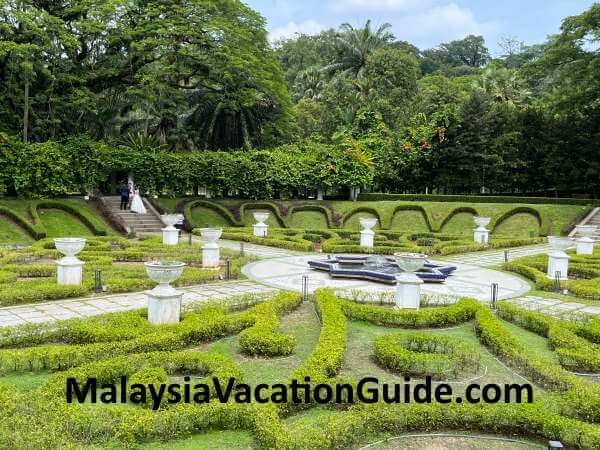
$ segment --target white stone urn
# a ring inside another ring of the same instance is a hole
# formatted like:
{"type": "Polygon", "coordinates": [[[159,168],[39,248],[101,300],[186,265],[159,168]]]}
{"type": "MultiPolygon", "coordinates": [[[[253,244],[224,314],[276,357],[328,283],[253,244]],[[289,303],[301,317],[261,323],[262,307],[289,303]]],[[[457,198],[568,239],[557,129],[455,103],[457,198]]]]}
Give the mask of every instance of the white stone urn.
{"type": "Polygon", "coordinates": [[[560,272],[560,279],[568,279],[568,271],[569,257],[564,251],[573,246],[573,241],[570,237],[548,236],[548,241],[553,249],[549,254],[547,276],[555,280],[557,272],[560,272]]]}
{"type": "Polygon", "coordinates": [[[485,244],[489,242],[489,230],[485,227],[491,222],[491,218],[485,217],[475,216],[474,221],[477,227],[474,231],[474,241],[481,244],[485,244]]]}
{"type": "Polygon", "coordinates": [[[203,243],[202,252],[202,266],[209,268],[219,267],[220,259],[220,251],[219,246],[217,243],[221,236],[223,231],[221,228],[202,228],[200,231],[203,243]]]}
{"type": "Polygon", "coordinates": [[[55,249],[65,256],[57,262],[57,284],[62,285],[81,285],[82,281],[82,268],[85,263],[77,258],[75,255],[82,251],[86,243],[86,238],[54,238],[55,249]]]}
{"type": "Polygon", "coordinates": [[[577,255],[592,255],[594,251],[594,247],[595,241],[592,237],[595,233],[597,229],[597,225],[580,225],[576,227],[576,234],[580,236],[576,239],[577,245],[577,255]]]}
{"type": "Polygon", "coordinates": [[[179,292],[169,284],[181,277],[185,264],[184,262],[163,261],[151,261],[144,264],[148,277],[159,284],[152,290],[147,292],[148,304],[148,319],[150,323],[158,325],[163,324],[177,323],[180,321],[182,300],[183,294],[179,292]]]}
{"type": "Polygon", "coordinates": [[[424,267],[425,263],[427,262],[428,256],[424,254],[414,253],[403,253],[394,253],[394,257],[397,264],[404,272],[396,276],[397,283],[395,299],[396,309],[419,309],[420,303],[421,286],[423,282],[415,273],[424,267]]]}
{"type": "Polygon", "coordinates": [[[268,212],[253,212],[253,216],[257,223],[253,227],[253,232],[254,236],[261,237],[267,237],[268,231],[268,226],[265,222],[268,220],[270,213],[268,212]]]}
{"type": "Polygon", "coordinates": [[[167,226],[162,229],[163,244],[168,245],[177,245],[179,240],[179,231],[174,225],[178,223],[179,219],[179,215],[175,214],[167,214],[161,216],[161,221],[167,226]]]}
{"type": "Polygon", "coordinates": [[[377,223],[379,219],[362,217],[358,220],[362,229],[360,232],[361,236],[360,241],[360,246],[367,248],[374,248],[374,239],[375,233],[372,229],[377,223]]]}

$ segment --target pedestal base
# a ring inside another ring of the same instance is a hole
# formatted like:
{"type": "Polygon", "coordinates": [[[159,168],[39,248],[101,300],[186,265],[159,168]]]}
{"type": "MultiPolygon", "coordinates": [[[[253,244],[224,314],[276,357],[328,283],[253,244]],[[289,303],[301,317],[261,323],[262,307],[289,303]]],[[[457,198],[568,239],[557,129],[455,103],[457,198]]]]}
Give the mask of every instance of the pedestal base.
{"type": "Polygon", "coordinates": [[[176,245],[178,244],[179,236],[179,230],[173,227],[174,228],[163,228],[162,230],[163,244],[166,245],[176,245]]]}
{"type": "Polygon", "coordinates": [[[360,240],[360,245],[361,247],[372,248],[374,247],[374,239],[375,233],[371,230],[364,230],[360,232],[361,237],[360,240]]]}
{"type": "Polygon", "coordinates": [[[260,223],[262,224],[255,224],[253,228],[254,236],[261,237],[267,237],[268,231],[268,225],[264,224],[260,223]]]}
{"type": "Polygon", "coordinates": [[[82,268],[85,263],[74,257],[65,257],[57,262],[57,285],[82,285],[82,268]]]}
{"type": "Polygon", "coordinates": [[[578,255],[592,255],[594,251],[594,240],[588,237],[583,237],[578,239],[577,240],[577,251],[576,251],[578,255]]]}
{"type": "Polygon", "coordinates": [[[485,244],[489,242],[489,230],[485,229],[475,229],[474,234],[474,241],[481,244],[485,244]]]}
{"type": "Polygon", "coordinates": [[[180,322],[180,319],[183,293],[174,292],[173,294],[162,294],[151,291],[147,291],[148,307],[148,321],[153,324],[157,325],[166,324],[172,324],[180,322]]]}
{"type": "Polygon", "coordinates": [[[220,262],[220,249],[216,244],[211,244],[215,246],[213,247],[209,246],[210,244],[208,244],[202,248],[202,266],[206,268],[211,268],[218,267],[220,262]]]}
{"type": "Polygon", "coordinates": [[[549,254],[547,276],[552,279],[556,279],[556,272],[560,272],[560,279],[565,281],[568,277],[568,271],[569,257],[566,253],[562,252],[554,252],[549,254]]]}
{"type": "Polygon", "coordinates": [[[395,298],[395,309],[419,309],[420,305],[420,301],[421,285],[423,284],[423,280],[411,273],[405,273],[397,276],[397,284],[395,298]]]}

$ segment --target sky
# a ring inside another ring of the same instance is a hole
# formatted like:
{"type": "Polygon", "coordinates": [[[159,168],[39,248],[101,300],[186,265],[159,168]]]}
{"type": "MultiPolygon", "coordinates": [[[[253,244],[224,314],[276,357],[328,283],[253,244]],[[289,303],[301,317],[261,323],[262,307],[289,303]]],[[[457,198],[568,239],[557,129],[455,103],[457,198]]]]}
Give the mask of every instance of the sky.
{"type": "Polygon", "coordinates": [[[315,34],[326,28],[338,28],[341,23],[348,22],[355,26],[361,26],[369,18],[376,24],[390,23],[397,39],[408,41],[422,49],[435,47],[440,43],[462,38],[469,34],[483,35],[494,56],[499,56],[502,52],[498,44],[503,37],[515,38],[528,44],[543,42],[548,35],[558,33],[563,17],[579,14],[591,6],[595,1],[578,0],[392,0],[241,0],[266,17],[271,41],[292,36],[296,33],[315,34]]]}

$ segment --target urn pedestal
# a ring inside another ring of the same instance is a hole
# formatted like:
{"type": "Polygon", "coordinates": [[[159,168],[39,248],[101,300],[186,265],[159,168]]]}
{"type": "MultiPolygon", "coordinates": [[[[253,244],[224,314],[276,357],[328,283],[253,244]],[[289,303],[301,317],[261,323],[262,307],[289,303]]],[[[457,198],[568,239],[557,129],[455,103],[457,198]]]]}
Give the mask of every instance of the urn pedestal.
{"type": "Polygon", "coordinates": [[[420,305],[421,287],[424,282],[414,273],[423,268],[427,260],[427,255],[415,253],[395,253],[394,256],[397,264],[404,272],[396,276],[397,283],[395,297],[395,309],[419,309],[420,305]]]}
{"type": "Polygon", "coordinates": [[[179,220],[179,216],[174,214],[160,216],[166,227],[162,229],[162,240],[164,245],[177,245],[179,240],[179,235],[180,231],[174,226],[179,220]]]}
{"type": "Polygon", "coordinates": [[[75,255],[79,253],[84,248],[86,241],[84,238],[56,238],[54,240],[56,249],[65,256],[56,262],[57,266],[57,284],[62,285],[81,285],[84,262],[78,259],[75,255]]]}
{"type": "Polygon", "coordinates": [[[375,233],[372,229],[377,223],[378,220],[374,218],[360,218],[360,224],[362,228],[360,232],[360,246],[366,248],[374,248],[374,241],[375,233]]]}
{"type": "Polygon", "coordinates": [[[595,242],[592,237],[597,229],[597,226],[593,225],[581,225],[576,227],[577,234],[581,236],[576,240],[576,251],[578,255],[593,255],[595,242]]]}
{"type": "Polygon", "coordinates": [[[217,243],[222,234],[222,229],[205,228],[200,230],[203,242],[202,253],[202,266],[206,268],[212,268],[219,267],[220,261],[220,249],[217,243]]]}
{"type": "Polygon", "coordinates": [[[180,277],[183,271],[185,264],[180,262],[162,262],[154,261],[145,263],[146,272],[151,279],[159,283],[153,290],[146,292],[148,303],[148,321],[153,324],[157,325],[179,323],[181,315],[182,301],[183,294],[170,286],[170,283],[180,277]]]}
{"type": "Polygon", "coordinates": [[[474,231],[474,241],[481,244],[487,244],[489,241],[489,230],[485,228],[491,221],[491,218],[479,217],[474,217],[474,220],[477,226],[477,227],[474,231]]]}
{"type": "Polygon", "coordinates": [[[565,281],[568,277],[569,255],[564,251],[573,245],[572,239],[565,237],[557,237],[549,236],[548,240],[554,249],[549,254],[547,276],[552,279],[556,279],[556,273],[560,271],[560,279],[565,281]]]}
{"type": "Polygon", "coordinates": [[[253,226],[253,232],[254,236],[261,237],[267,237],[268,233],[268,226],[265,222],[269,217],[269,212],[257,212],[253,214],[254,219],[258,222],[253,226]]]}

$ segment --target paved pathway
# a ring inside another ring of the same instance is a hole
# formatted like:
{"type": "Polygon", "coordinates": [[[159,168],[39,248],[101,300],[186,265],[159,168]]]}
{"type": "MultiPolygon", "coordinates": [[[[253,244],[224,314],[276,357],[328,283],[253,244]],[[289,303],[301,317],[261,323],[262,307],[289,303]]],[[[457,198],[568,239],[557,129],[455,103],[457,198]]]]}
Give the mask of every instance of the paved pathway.
{"type": "Polygon", "coordinates": [[[538,312],[568,320],[579,318],[584,315],[596,315],[600,314],[600,306],[589,306],[585,304],[574,302],[565,302],[556,298],[549,298],[533,296],[523,296],[523,297],[507,300],[527,310],[538,312]]]}
{"type": "MultiPolygon", "coordinates": [[[[302,280],[304,275],[308,275],[309,292],[319,288],[327,288],[351,290],[358,290],[373,296],[389,296],[395,292],[395,286],[364,280],[348,279],[332,279],[327,272],[311,270],[308,265],[308,259],[326,259],[325,255],[312,254],[256,261],[247,265],[242,268],[243,273],[250,279],[273,287],[298,291],[302,291],[302,280]]],[[[422,287],[423,291],[430,294],[455,297],[466,296],[472,297],[484,302],[490,301],[492,283],[499,283],[499,298],[510,298],[522,295],[531,289],[529,284],[519,277],[511,274],[463,263],[458,263],[456,271],[443,283],[425,283],[422,287]]]]}
{"type": "Polygon", "coordinates": [[[509,261],[510,260],[525,256],[529,256],[548,252],[552,250],[552,247],[548,244],[538,244],[534,245],[519,247],[508,249],[501,249],[490,251],[484,251],[458,255],[452,255],[441,257],[445,261],[471,264],[484,267],[499,265],[505,262],[505,250],[508,250],[509,261]]]}
{"type": "MultiPolygon", "coordinates": [[[[68,319],[143,308],[147,306],[147,300],[144,292],[130,293],[62,300],[45,303],[33,304],[10,307],[0,308],[0,327],[10,326],[28,323],[48,322],[68,319]]],[[[277,289],[246,280],[183,287],[178,289],[184,293],[183,300],[184,305],[211,299],[216,299],[245,294],[273,292],[277,289]]]]}

